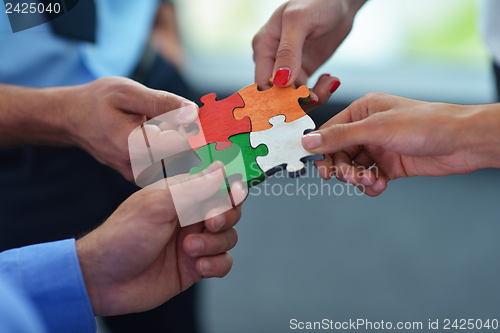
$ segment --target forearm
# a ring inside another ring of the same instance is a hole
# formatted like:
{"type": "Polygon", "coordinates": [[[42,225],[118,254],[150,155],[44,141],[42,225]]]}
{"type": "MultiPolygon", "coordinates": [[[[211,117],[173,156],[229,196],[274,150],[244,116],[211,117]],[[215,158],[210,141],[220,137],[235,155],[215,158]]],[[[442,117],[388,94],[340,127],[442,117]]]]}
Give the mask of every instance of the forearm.
{"type": "Polygon", "coordinates": [[[477,168],[500,168],[500,102],[493,104],[487,104],[470,106],[471,112],[461,120],[461,129],[460,134],[464,139],[463,144],[466,148],[474,151],[474,155],[477,160],[477,168]]]}
{"type": "Polygon", "coordinates": [[[0,84],[0,146],[32,144],[37,145],[45,144],[54,145],[71,145],[70,137],[66,128],[66,117],[64,98],[68,93],[71,88],[47,88],[43,89],[29,88],[0,84]]]}

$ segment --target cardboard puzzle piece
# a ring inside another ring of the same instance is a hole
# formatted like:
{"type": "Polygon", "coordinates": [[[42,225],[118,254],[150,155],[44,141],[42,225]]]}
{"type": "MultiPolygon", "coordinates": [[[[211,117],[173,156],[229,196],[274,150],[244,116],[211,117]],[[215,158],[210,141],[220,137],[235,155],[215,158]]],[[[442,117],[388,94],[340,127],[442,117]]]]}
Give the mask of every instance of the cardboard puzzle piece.
{"type": "Polygon", "coordinates": [[[231,146],[231,142],[229,141],[229,137],[241,133],[247,133],[251,131],[251,126],[249,117],[243,117],[238,120],[233,117],[233,110],[237,107],[243,107],[245,104],[240,95],[236,93],[218,102],[215,93],[205,95],[200,99],[204,105],[200,108],[198,119],[194,122],[198,125],[199,130],[198,134],[187,138],[194,151],[210,143],[217,143],[216,150],[222,150],[231,146]]]}
{"type": "MultiPolygon", "coordinates": [[[[250,133],[242,133],[229,138],[233,144],[228,148],[220,151],[216,149],[216,143],[212,143],[206,146],[199,148],[196,152],[202,162],[202,166],[190,169],[190,173],[194,174],[202,171],[216,160],[222,161],[225,165],[226,171],[226,179],[229,184],[235,180],[239,179],[247,183],[248,188],[257,185],[265,180],[265,175],[256,162],[256,158],[260,156],[264,156],[269,152],[265,145],[259,145],[254,148],[250,145],[250,133]]],[[[228,189],[228,183],[221,186],[228,189]]]]}
{"type": "Polygon", "coordinates": [[[251,131],[255,132],[267,130],[271,128],[269,121],[270,118],[282,114],[286,116],[287,122],[292,122],[306,115],[299,103],[299,98],[309,98],[309,89],[305,86],[300,86],[297,90],[290,86],[285,88],[274,86],[268,90],[262,91],[258,90],[257,84],[253,84],[238,91],[238,93],[244,101],[244,107],[238,107],[234,109],[234,119],[243,119],[247,116],[250,117],[251,125],[251,131]]]}
{"type": "Polygon", "coordinates": [[[268,177],[278,171],[283,170],[285,166],[291,178],[304,173],[305,169],[304,162],[310,160],[322,160],[325,156],[311,153],[302,147],[301,140],[305,131],[310,130],[314,130],[316,126],[313,120],[307,115],[289,123],[285,122],[286,118],[285,115],[278,115],[269,119],[269,123],[273,125],[272,128],[264,131],[250,133],[250,138],[251,146],[255,147],[260,144],[265,144],[270,152],[265,156],[261,156],[256,158],[257,163],[268,177]]]}

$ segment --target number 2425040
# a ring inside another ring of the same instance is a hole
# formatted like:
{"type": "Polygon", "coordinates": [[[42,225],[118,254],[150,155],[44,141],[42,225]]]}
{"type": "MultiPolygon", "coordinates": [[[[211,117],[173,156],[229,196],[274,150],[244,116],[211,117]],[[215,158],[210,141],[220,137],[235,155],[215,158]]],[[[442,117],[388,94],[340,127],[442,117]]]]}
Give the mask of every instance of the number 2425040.
{"type": "Polygon", "coordinates": [[[51,13],[58,13],[61,11],[61,7],[60,3],[50,3],[46,6],[42,3],[17,3],[15,6],[11,3],[6,3],[6,13],[9,14],[15,13],[22,14],[27,14],[42,13],[46,12],[51,13]]]}

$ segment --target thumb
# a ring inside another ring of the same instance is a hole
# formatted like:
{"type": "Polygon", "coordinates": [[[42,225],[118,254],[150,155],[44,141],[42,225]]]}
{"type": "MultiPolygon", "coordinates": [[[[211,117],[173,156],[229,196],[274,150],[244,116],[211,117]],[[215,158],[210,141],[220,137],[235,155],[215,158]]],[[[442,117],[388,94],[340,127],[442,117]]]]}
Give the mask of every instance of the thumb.
{"type": "Polygon", "coordinates": [[[282,18],[282,29],[280,43],[276,55],[276,59],[273,72],[273,85],[282,86],[282,87],[291,85],[297,78],[300,72],[302,61],[302,50],[306,36],[306,27],[302,27],[300,22],[304,22],[297,15],[301,14],[296,11],[291,11],[287,12],[285,8],[282,18]]]}
{"type": "Polygon", "coordinates": [[[198,113],[198,108],[195,103],[175,94],[164,91],[151,89],[137,82],[133,82],[132,84],[128,84],[122,98],[118,99],[118,107],[126,112],[144,115],[151,119],[171,111],[175,111],[175,116],[169,119],[169,122],[181,124],[188,123],[196,120],[198,113]]]}
{"type": "Polygon", "coordinates": [[[378,145],[378,135],[375,133],[379,130],[370,125],[365,119],[357,122],[341,124],[335,124],[323,129],[309,133],[303,136],[302,140],[302,144],[305,149],[316,154],[332,154],[340,151],[352,146],[371,144],[378,145]]]}

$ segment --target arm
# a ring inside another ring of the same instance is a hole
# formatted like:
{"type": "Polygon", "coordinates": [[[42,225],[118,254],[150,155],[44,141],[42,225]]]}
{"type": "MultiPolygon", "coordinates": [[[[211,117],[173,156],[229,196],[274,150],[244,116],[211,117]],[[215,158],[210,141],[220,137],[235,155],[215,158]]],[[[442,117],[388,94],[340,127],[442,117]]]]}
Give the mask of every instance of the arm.
{"type": "MultiPolygon", "coordinates": [[[[121,205],[104,224],[77,241],[71,240],[35,245],[7,251],[0,254],[0,279],[12,283],[25,294],[39,312],[50,332],[90,332],[96,330],[94,316],[115,315],[149,310],[156,307],[204,278],[225,276],[232,267],[232,258],[228,251],[237,243],[237,234],[234,227],[241,215],[240,207],[234,207],[201,223],[180,228],[178,218],[180,211],[176,210],[169,187],[165,189],[143,189],[135,193],[121,205]]],[[[222,165],[216,163],[201,175],[186,176],[192,181],[186,186],[192,202],[205,200],[218,189],[223,180],[222,173],[214,173],[222,165]]],[[[241,183],[235,182],[230,189],[238,202],[242,202],[245,195],[241,183]]]]}
{"type": "Polygon", "coordinates": [[[360,186],[369,196],[376,196],[384,191],[389,180],[415,176],[441,176],[467,173],[483,168],[500,168],[500,104],[468,105],[458,105],[443,103],[430,103],[377,93],[371,93],[356,101],[317,130],[303,137],[303,147],[315,153],[329,154],[326,159],[317,163],[323,178],[328,179],[334,175],[339,179],[360,186]],[[376,167],[369,169],[374,163],[376,167]]]}
{"type": "Polygon", "coordinates": [[[38,89],[0,85],[0,146],[24,144],[78,146],[84,149],[100,162],[118,170],[129,180],[133,180],[128,149],[128,136],[134,129],[145,121],[146,117],[153,118],[168,111],[177,110],[177,123],[189,123],[197,118],[197,109],[187,108],[189,110],[194,110],[193,114],[180,114],[184,103],[192,103],[179,96],[166,92],[149,89],[132,80],[116,77],[107,77],[79,86],[38,89]]]}

